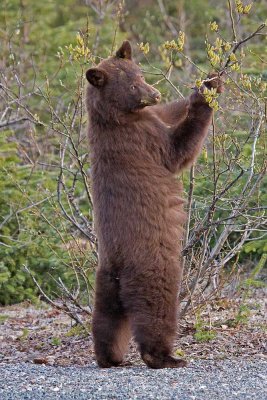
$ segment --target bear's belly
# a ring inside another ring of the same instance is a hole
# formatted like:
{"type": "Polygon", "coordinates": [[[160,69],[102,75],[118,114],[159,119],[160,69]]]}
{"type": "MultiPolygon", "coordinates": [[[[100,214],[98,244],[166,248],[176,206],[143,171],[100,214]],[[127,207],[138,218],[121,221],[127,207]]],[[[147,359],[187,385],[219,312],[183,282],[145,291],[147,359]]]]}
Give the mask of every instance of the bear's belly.
{"type": "Polygon", "coordinates": [[[183,210],[183,205],[184,201],[181,197],[182,185],[170,174],[166,176],[165,170],[161,177],[159,171],[142,174],[138,174],[135,170],[133,176],[129,175],[124,171],[123,176],[114,174],[106,175],[104,179],[98,180],[93,178],[93,195],[94,207],[95,227],[99,242],[101,248],[105,248],[105,252],[114,253],[119,253],[123,251],[125,243],[127,243],[127,251],[137,251],[142,247],[146,247],[148,250],[164,248],[168,249],[172,252],[178,253],[180,247],[185,214],[183,210]]]}

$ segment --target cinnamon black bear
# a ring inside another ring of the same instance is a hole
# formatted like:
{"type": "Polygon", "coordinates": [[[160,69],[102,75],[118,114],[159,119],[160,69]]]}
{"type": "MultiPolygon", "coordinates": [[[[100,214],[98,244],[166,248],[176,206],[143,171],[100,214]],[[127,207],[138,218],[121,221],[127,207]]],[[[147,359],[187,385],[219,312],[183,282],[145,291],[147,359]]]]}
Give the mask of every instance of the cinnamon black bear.
{"type": "MultiPolygon", "coordinates": [[[[185,220],[181,195],[182,188],[175,179],[175,174],[194,161],[205,139],[212,117],[212,110],[206,102],[203,95],[196,91],[187,99],[159,106],[160,93],[145,82],[140,69],[132,60],[130,43],[125,41],[114,57],[103,60],[97,67],[89,69],[86,74],[89,83],[87,91],[87,108],[89,116],[89,134],[92,174],[92,185],[95,225],[99,247],[99,264],[96,280],[96,293],[93,317],[93,335],[97,362],[100,367],[118,366],[122,361],[132,333],[137,343],[143,360],[150,368],[185,367],[185,361],[171,357],[172,344],[176,334],[177,298],[181,279],[182,269],[179,259],[182,235],[182,226],[185,220]]],[[[205,84],[209,87],[216,87],[218,92],[222,92],[222,83],[218,77],[205,84]]]]}

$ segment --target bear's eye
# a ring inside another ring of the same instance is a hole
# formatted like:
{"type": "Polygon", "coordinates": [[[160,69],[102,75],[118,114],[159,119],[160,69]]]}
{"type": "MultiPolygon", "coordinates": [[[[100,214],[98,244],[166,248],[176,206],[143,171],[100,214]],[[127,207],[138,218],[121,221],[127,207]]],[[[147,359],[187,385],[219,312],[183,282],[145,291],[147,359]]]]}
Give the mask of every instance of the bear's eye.
{"type": "Polygon", "coordinates": [[[137,87],[135,85],[131,85],[130,87],[132,91],[136,90],[137,87]]]}

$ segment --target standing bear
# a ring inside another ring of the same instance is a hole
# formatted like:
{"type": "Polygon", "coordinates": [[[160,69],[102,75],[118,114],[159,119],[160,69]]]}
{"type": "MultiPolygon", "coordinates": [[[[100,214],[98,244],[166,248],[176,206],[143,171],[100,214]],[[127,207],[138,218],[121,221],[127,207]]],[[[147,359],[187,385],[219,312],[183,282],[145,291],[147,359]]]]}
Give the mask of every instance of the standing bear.
{"type": "MultiPolygon", "coordinates": [[[[177,323],[178,295],[182,272],[180,257],[182,235],[185,216],[181,195],[182,187],[175,178],[175,174],[193,163],[205,140],[212,117],[212,111],[201,92],[195,90],[188,99],[160,105],[160,93],[153,87],[147,84],[138,65],[133,62],[130,42],[125,41],[114,56],[104,60],[95,68],[89,69],[86,74],[89,84],[87,90],[87,108],[89,116],[89,132],[95,229],[98,238],[99,262],[96,278],[96,288],[92,330],[97,362],[100,367],[118,366],[123,360],[131,335],[133,335],[144,362],[151,368],[172,368],[185,366],[187,362],[174,358],[171,354],[177,323]]],[[[218,92],[222,92],[222,81],[216,77],[206,82],[207,87],[216,87],[218,92]]]]}

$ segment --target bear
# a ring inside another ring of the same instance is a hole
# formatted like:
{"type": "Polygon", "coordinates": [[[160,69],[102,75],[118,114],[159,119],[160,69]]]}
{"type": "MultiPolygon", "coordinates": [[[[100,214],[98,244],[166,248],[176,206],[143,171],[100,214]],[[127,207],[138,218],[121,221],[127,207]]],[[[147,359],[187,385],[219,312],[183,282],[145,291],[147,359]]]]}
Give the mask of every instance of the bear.
{"type": "MultiPolygon", "coordinates": [[[[176,333],[179,290],[182,276],[181,245],[186,214],[183,210],[182,185],[177,181],[176,174],[194,162],[207,135],[213,112],[202,93],[204,89],[196,90],[187,98],[161,105],[159,91],[145,82],[140,68],[132,59],[132,49],[129,41],[124,41],[115,55],[103,60],[85,73],[88,81],[86,100],[89,124],[88,129],[91,168],[94,227],[98,240],[98,251],[99,257],[96,275],[95,297],[92,322],[92,330],[95,354],[99,367],[107,368],[120,365],[127,350],[130,338],[133,336],[145,364],[151,368],[173,368],[187,366],[184,360],[173,357],[172,349],[176,333]]],[[[205,86],[214,87],[220,93],[223,87],[221,78],[216,76],[206,80],[205,86]]]]}

